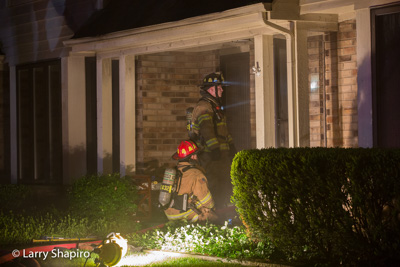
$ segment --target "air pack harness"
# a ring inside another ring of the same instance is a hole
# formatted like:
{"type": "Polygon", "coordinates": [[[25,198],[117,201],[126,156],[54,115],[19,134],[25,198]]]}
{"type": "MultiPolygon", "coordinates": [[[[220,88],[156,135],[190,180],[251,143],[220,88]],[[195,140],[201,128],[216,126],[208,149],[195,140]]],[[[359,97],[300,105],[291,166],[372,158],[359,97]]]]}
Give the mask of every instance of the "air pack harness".
{"type": "Polygon", "coordinates": [[[177,176],[175,182],[176,184],[174,192],[172,193],[172,197],[170,203],[170,204],[165,206],[164,209],[171,208],[172,208],[185,212],[189,209],[191,209],[196,213],[201,215],[201,211],[197,209],[196,205],[194,203],[198,201],[198,197],[192,194],[190,196],[186,193],[187,194],[178,195],[178,193],[180,189],[182,178],[182,172],[186,172],[188,170],[192,168],[197,168],[196,166],[190,165],[185,167],[180,171],[181,170],[177,170],[176,175],[177,176]],[[188,200],[193,200],[191,201],[188,200]]]}

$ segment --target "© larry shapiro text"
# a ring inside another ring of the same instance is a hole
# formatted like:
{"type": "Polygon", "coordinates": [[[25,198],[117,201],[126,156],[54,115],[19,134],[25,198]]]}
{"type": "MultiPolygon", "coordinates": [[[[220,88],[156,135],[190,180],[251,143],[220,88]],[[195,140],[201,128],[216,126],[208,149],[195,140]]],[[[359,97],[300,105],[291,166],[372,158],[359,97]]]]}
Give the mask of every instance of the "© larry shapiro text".
{"type": "Polygon", "coordinates": [[[19,250],[15,249],[12,253],[13,257],[33,258],[37,259],[38,258],[45,260],[50,256],[50,258],[64,258],[69,259],[85,257],[86,258],[90,256],[90,252],[88,251],[81,251],[78,249],[73,251],[69,250],[64,250],[57,248],[52,249],[54,250],[48,251],[34,251],[24,250],[26,249],[19,250]]]}

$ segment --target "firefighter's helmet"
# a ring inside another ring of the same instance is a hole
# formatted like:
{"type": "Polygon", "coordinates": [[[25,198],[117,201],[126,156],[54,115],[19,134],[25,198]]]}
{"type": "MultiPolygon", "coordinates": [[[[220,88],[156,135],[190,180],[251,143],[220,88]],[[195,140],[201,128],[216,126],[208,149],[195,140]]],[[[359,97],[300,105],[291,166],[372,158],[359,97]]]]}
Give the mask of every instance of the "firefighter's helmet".
{"type": "Polygon", "coordinates": [[[214,86],[218,85],[227,86],[222,73],[220,72],[213,72],[215,73],[211,73],[205,76],[201,85],[199,86],[204,90],[206,90],[211,87],[214,86]]]}
{"type": "Polygon", "coordinates": [[[191,140],[185,140],[187,141],[182,141],[178,147],[177,152],[172,155],[172,158],[175,160],[185,160],[189,158],[192,155],[199,152],[200,150],[196,144],[196,143],[191,140]]]}

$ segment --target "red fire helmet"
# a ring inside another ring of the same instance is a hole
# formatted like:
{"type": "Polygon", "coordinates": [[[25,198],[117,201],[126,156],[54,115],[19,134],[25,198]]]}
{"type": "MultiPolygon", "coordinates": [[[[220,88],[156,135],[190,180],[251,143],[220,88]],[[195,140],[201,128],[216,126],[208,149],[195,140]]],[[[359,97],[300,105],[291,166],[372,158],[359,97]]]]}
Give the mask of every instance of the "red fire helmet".
{"type": "Polygon", "coordinates": [[[181,160],[186,159],[192,155],[200,151],[199,150],[199,149],[195,142],[194,142],[191,140],[185,140],[187,141],[182,141],[178,147],[177,152],[171,157],[175,160],[181,160]]]}

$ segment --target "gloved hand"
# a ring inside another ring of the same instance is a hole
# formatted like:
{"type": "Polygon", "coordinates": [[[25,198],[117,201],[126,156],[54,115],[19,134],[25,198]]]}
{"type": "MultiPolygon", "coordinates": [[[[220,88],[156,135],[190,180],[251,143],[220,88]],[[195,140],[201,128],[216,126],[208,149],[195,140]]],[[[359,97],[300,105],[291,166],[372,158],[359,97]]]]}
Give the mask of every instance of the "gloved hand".
{"type": "Polygon", "coordinates": [[[220,160],[221,158],[221,153],[219,148],[215,149],[210,152],[211,156],[211,159],[214,160],[220,160]]]}

